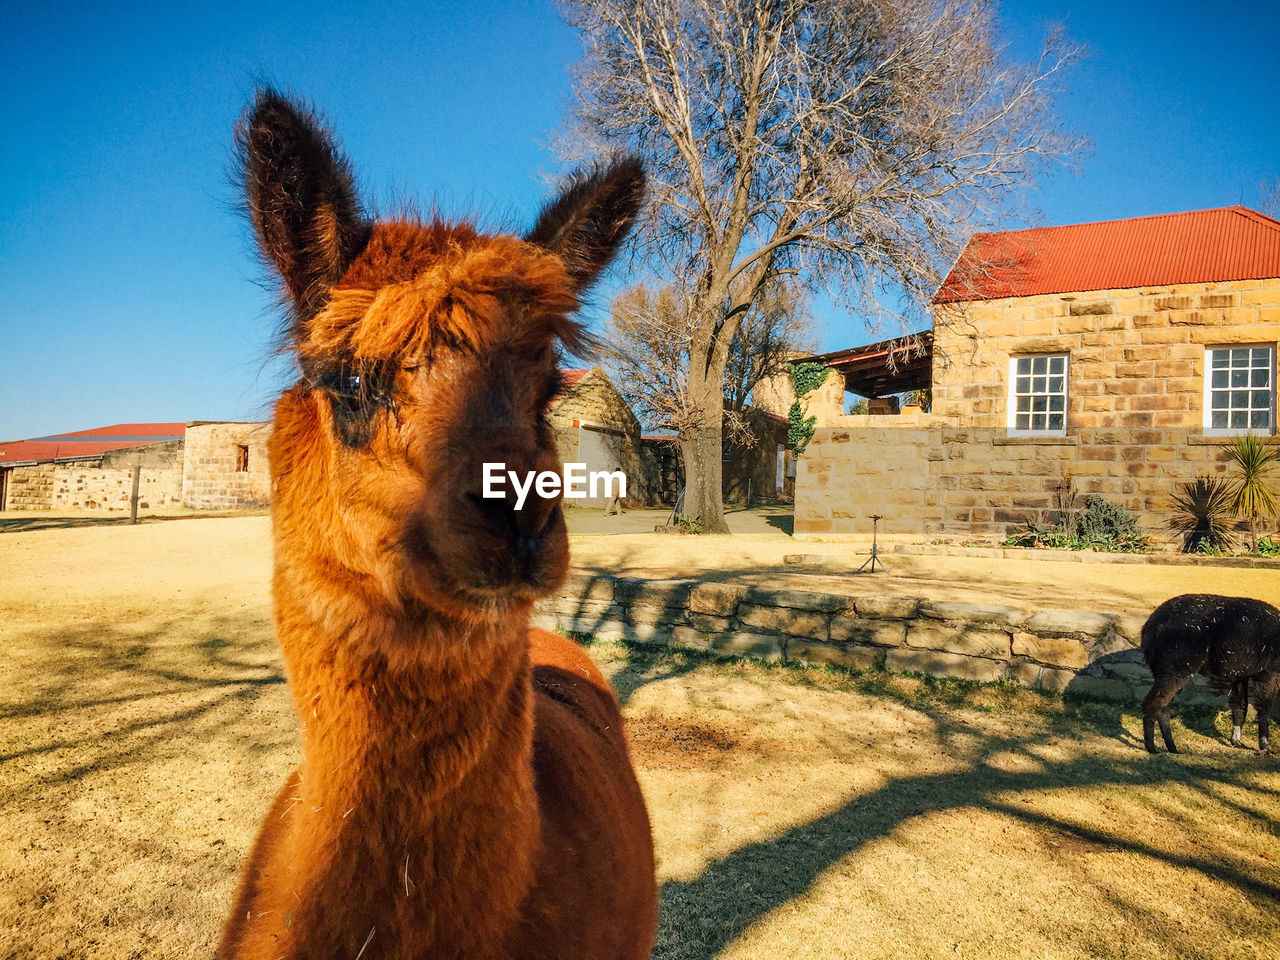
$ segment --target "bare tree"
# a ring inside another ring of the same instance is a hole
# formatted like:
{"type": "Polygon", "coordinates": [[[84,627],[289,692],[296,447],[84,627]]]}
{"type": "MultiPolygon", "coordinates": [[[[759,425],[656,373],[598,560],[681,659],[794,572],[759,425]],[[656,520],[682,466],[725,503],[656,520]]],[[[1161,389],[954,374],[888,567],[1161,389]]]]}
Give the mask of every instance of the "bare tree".
{"type": "MultiPolygon", "coordinates": [[[[672,286],[652,290],[642,283],[617,295],[599,348],[621,393],[641,418],[654,427],[674,430],[679,434],[698,426],[698,406],[689,395],[689,361],[696,332],[693,297],[672,286]]],[[[747,409],[754,387],[763,379],[783,373],[792,355],[813,350],[813,327],[802,290],[783,282],[774,282],[745,310],[728,351],[723,399],[725,435],[740,446],[754,445],[747,409]]]]}
{"type": "Polygon", "coordinates": [[[726,365],[725,392],[726,409],[742,414],[761,380],[785,373],[788,362],[798,353],[812,353],[816,348],[813,320],[809,312],[805,291],[796,284],[777,280],[758,293],[748,309],[742,314],[738,329],[731,342],[726,365]]]}
{"type": "Polygon", "coordinates": [[[729,352],[746,309],[774,278],[785,274],[863,310],[885,301],[885,293],[923,306],[969,230],[989,222],[1013,191],[1074,144],[1057,129],[1051,110],[1052,82],[1077,51],[1053,32],[1037,62],[1012,63],[997,44],[996,5],[988,0],[848,0],[807,4],[790,0],[564,0],[564,14],[581,31],[586,53],[575,74],[576,105],[561,153],[621,147],[639,154],[648,169],[652,193],[637,236],[636,253],[689,291],[690,327],[687,426],[679,431],[689,484],[686,503],[706,531],[726,531],[720,494],[722,399],[729,352]]]}

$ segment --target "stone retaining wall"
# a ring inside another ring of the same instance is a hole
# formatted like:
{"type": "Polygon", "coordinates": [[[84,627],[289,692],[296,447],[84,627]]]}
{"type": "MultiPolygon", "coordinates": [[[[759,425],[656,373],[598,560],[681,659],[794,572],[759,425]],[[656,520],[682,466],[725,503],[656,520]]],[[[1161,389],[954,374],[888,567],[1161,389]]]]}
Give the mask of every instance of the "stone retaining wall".
{"type": "MultiPolygon", "coordinates": [[[[1008,679],[1045,692],[1129,703],[1142,699],[1152,679],[1137,645],[1145,615],[1121,617],[1088,611],[1060,610],[1029,611],[1004,605],[933,601],[907,596],[856,597],[710,581],[626,579],[600,576],[569,579],[558,596],[543,601],[535,611],[534,626],[638,643],[703,651],[728,656],[750,656],[773,662],[791,661],[868,670],[911,672],[984,681],[1008,679]]],[[[1207,682],[1197,677],[1183,690],[1183,700],[1211,697],[1207,682]]]]}

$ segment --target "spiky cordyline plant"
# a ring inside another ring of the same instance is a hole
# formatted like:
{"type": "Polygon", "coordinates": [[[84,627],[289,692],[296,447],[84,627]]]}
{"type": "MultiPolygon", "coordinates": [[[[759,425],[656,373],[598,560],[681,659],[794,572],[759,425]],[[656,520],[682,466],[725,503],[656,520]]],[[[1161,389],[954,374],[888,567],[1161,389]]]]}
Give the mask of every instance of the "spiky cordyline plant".
{"type": "Polygon", "coordinates": [[[1280,504],[1267,483],[1276,462],[1280,460],[1280,450],[1270,446],[1251,431],[1235,438],[1227,450],[1227,461],[1238,469],[1239,475],[1233,489],[1231,508],[1234,515],[1248,518],[1252,552],[1258,552],[1258,521],[1263,518],[1275,518],[1280,510],[1280,504]]]}
{"type": "Polygon", "coordinates": [[[1183,482],[1172,498],[1176,511],[1168,522],[1171,529],[1183,538],[1183,551],[1190,553],[1209,548],[1220,552],[1229,550],[1234,542],[1225,520],[1231,513],[1233,493],[1230,483],[1220,476],[1201,476],[1190,482],[1183,482]]]}

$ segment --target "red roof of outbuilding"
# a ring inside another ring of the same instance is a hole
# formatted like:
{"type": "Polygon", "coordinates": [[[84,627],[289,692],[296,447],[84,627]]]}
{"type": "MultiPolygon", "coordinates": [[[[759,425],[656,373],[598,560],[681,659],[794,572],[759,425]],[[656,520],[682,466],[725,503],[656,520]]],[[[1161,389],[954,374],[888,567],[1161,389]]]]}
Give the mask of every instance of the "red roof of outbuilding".
{"type": "Polygon", "coordinates": [[[173,423],[121,424],[50,436],[0,443],[0,464],[8,463],[94,457],[111,450],[131,447],[145,444],[184,439],[186,422],[173,423]]]}
{"type": "Polygon", "coordinates": [[[562,369],[560,372],[560,386],[552,399],[557,400],[567,392],[578,384],[587,374],[591,372],[590,368],[576,369],[562,369]]]}
{"type": "Polygon", "coordinates": [[[935,303],[995,299],[1067,292],[1280,277],[1280,221],[1238,205],[1224,208],[1075,225],[974,235],[933,299],[935,303]]]}

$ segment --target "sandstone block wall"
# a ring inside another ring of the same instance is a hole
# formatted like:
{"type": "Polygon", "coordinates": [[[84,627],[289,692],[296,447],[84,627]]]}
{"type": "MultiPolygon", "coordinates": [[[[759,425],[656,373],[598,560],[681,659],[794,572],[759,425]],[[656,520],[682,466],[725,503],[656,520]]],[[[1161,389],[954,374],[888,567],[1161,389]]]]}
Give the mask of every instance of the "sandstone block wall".
{"type": "Polygon", "coordinates": [[[271,481],[267,449],[271,424],[256,422],[218,422],[214,423],[192,423],[187,426],[181,488],[184,505],[198,509],[230,509],[265,506],[271,502],[271,481]],[[238,469],[241,446],[247,447],[248,457],[247,470],[238,469]]]}
{"type": "MultiPolygon", "coordinates": [[[[930,601],[908,596],[849,597],[823,593],[694,580],[641,580],[600,576],[575,578],[535,610],[533,625],[603,638],[734,656],[838,666],[859,670],[888,670],[987,681],[1007,679],[1038,690],[1129,703],[1140,702],[1152,680],[1137,645],[1145,615],[1122,617],[1086,611],[1058,610],[1029,611],[1004,605],[930,601]]],[[[1184,699],[1212,698],[1207,684],[1199,679],[1184,689],[1184,699]]]]}
{"type": "Polygon", "coordinates": [[[1009,358],[1013,355],[1069,352],[1068,433],[1091,428],[1144,430],[1201,429],[1203,421],[1204,358],[1206,346],[1280,342],[1280,278],[1082,292],[937,305],[934,324],[933,413],[940,418],[970,426],[1006,426],[1009,358]]]}
{"type": "Polygon", "coordinates": [[[71,462],[37,464],[12,468],[9,472],[4,508],[10,510],[80,509],[112,511],[129,511],[132,489],[132,469],[136,462],[141,468],[139,482],[139,502],[141,510],[180,505],[182,494],[182,441],[170,441],[111,451],[100,456],[71,462]]]}
{"type": "Polygon", "coordinates": [[[818,428],[798,467],[795,532],[798,539],[837,539],[871,533],[871,514],[882,514],[881,534],[1001,537],[1028,520],[1051,524],[1058,518],[1059,491],[1069,487],[1079,496],[1098,494],[1138,514],[1144,528],[1157,540],[1174,541],[1166,526],[1179,484],[1202,475],[1228,475],[1225,438],[1202,436],[1198,429],[1133,430],[1085,427],[1066,437],[1030,438],[1008,437],[1003,428],[967,428],[945,425],[929,414],[912,417],[841,417],[834,426],[818,428]]]}

